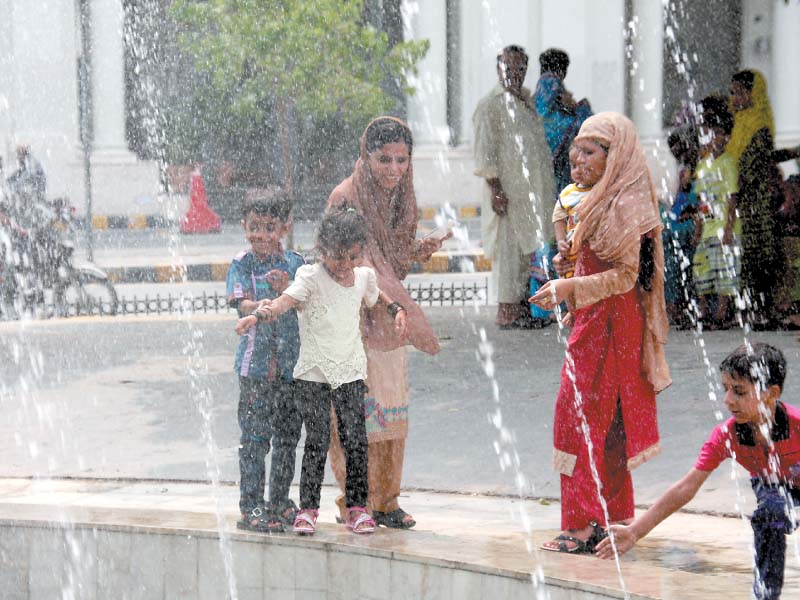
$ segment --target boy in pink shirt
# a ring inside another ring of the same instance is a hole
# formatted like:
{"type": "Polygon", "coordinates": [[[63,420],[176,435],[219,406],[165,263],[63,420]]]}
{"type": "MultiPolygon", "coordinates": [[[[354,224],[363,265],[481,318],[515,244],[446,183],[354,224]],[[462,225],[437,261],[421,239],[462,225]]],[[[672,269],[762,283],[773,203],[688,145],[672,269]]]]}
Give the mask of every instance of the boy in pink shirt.
{"type": "MultiPolygon", "coordinates": [[[[785,536],[795,529],[794,507],[800,505],[800,410],[779,400],[781,395],[786,374],[786,359],[781,351],[767,344],[740,345],[720,365],[722,383],[725,390],[724,403],[733,416],[715,428],[703,446],[694,467],[630,525],[616,525],[609,527],[619,554],[629,550],[658,524],[690,501],[713,470],[729,456],[749,471],[758,505],[751,518],[754,535],[755,559],[754,596],[760,600],[775,600],[780,597],[783,581],[786,546],[785,536]]],[[[608,559],[614,556],[611,540],[606,539],[599,543],[596,552],[599,557],[608,559]]]]}

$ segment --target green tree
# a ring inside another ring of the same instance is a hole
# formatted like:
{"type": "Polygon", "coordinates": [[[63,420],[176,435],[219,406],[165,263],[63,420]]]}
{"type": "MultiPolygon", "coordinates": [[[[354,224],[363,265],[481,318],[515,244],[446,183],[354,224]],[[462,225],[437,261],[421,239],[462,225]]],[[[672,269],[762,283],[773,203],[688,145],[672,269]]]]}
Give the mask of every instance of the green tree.
{"type": "Polygon", "coordinates": [[[266,105],[274,107],[287,191],[294,192],[289,116],[293,112],[320,121],[334,117],[347,124],[355,124],[387,111],[395,101],[382,89],[381,83],[393,77],[405,94],[413,94],[407,80],[429,48],[428,41],[405,41],[391,46],[387,35],[364,22],[364,0],[175,0],[172,9],[173,18],[186,26],[179,39],[181,46],[193,56],[196,67],[209,75],[212,96],[225,99],[224,109],[231,123],[263,119],[266,105]]]}

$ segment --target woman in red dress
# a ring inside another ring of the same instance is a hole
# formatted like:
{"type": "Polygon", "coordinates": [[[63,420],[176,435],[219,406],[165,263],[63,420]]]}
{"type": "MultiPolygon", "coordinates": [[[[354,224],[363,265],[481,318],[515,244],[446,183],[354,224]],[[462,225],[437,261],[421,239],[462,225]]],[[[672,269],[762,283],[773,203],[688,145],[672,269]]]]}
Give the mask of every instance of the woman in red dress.
{"type": "MultiPolygon", "coordinates": [[[[573,553],[592,553],[609,523],[625,523],[634,517],[634,498],[630,470],[655,456],[660,451],[655,395],[671,383],[664,353],[668,326],[664,300],[661,225],[652,179],[633,123],[620,113],[598,113],[584,122],[574,142],[572,153],[584,184],[592,187],[577,209],[579,221],[573,242],[578,251],[574,278],[551,280],[529,300],[547,310],[567,299],[574,308],[575,321],[569,339],[556,406],[554,430],[554,466],[561,475],[562,534],[541,547],[546,550],[573,553]]],[[[562,257],[555,260],[562,271],[570,267],[562,257]]]]}

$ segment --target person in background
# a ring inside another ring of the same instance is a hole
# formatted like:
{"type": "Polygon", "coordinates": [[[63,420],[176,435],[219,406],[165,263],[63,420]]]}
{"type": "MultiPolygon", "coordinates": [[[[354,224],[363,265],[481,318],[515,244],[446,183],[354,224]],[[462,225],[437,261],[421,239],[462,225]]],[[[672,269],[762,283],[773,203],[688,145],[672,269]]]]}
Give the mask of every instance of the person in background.
{"type": "Polygon", "coordinates": [[[741,220],[741,237],[742,253],[741,282],[746,305],[745,318],[754,329],[775,328],[779,326],[778,304],[781,297],[785,295],[782,284],[787,267],[780,230],[778,215],[782,202],[782,177],[773,157],[774,149],[774,121],[765,79],[761,73],[751,68],[732,75],[730,87],[730,102],[734,115],[734,128],[726,150],[736,162],[738,173],[737,209],[741,220]]]}
{"type": "Polygon", "coordinates": [[[671,323],[680,329],[688,329],[692,324],[690,313],[694,296],[694,284],[692,274],[692,267],[695,248],[694,236],[695,222],[697,215],[697,198],[694,188],[695,171],[699,157],[699,143],[696,126],[684,125],[673,130],[668,137],[668,148],[679,164],[678,181],[678,189],[671,207],[667,209],[661,205],[663,225],[662,240],[665,256],[665,298],[667,313],[671,323]]]}
{"type": "Polygon", "coordinates": [[[534,250],[545,248],[553,239],[551,216],[556,192],[554,185],[552,159],[541,118],[536,110],[529,92],[523,85],[528,66],[528,57],[523,48],[509,45],[497,57],[498,85],[480,101],[473,115],[475,134],[475,174],[486,181],[482,215],[483,254],[492,260],[492,274],[497,292],[498,307],[496,322],[500,329],[532,328],[542,326],[532,316],[525,300],[528,296],[530,259],[534,250]]]}
{"type": "Polygon", "coordinates": [[[741,272],[739,242],[741,227],[737,214],[738,177],[735,159],[725,151],[734,123],[733,116],[728,109],[725,100],[713,95],[703,99],[700,104],[701,123],[700,132],[702,141],[701,158],[696,169],[695,189],[698,199],[698,210],[699,218],[696,223],[693,274],[701,319],[706,329],[728,329],[731,325],[731,301],[739,295],[740,286],[739,277],[741,272]]]}
{"type": "Polygon", "coordinates": [[[46,175],[40,162],[33,156],[30,146],[26,141],[16,145],[17,168],[6,180],[7,189],[11,197],[11,203],[10,208],[13,216],[20,225],[29,229],[36,225],[36,217],[35,204],[46,202],[46,175]]]}
{"type": "Polygon", "coordinates": [[[548,144],[552,154],[556,191],[562,190],[571,183],[570,175],[569,152],[571,144],[581,125],[593,113],[587,99],[576,102],[572,95],[565,87],[564,82],[570,62],[568,54],[564,51],[556,48],[550,48],[539,54],[540,77],[537,83],[534,95],[536,109],[542,119],[548,144]]]}
{"type": "Polygon", "coordinates": [[[784,202],[780,211],[780,217],[783,224],[784,248],[786,254],[788,266],[787,272],[788,278],[786,305],[788,305],[787,314],[782,324],[785,329],[792,330],[800,330],[800,174],[795,174],[788,177],[783,183],[783,192],[784,202]]]}

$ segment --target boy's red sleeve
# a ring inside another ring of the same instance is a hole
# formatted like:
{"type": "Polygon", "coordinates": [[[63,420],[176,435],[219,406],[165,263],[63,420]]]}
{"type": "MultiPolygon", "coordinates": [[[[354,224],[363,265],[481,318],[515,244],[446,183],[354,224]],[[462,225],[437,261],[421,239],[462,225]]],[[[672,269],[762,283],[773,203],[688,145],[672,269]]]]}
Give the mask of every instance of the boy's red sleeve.
{"type": "Polygon", "coordinates": [[[724,460],[730,456],[726,443],[729,437],[727,433],[727,424],[720,424],[712,432],[709,438],[704,444],[701,449],[695,464],[695,469],[708,472],[715,470],[724,460]]]}

